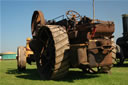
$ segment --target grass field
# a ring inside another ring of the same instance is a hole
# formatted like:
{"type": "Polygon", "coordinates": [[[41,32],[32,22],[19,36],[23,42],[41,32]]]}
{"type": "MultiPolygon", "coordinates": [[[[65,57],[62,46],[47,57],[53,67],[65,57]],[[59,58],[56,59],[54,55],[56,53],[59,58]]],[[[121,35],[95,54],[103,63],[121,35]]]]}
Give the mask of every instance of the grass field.
{"type": "Polygon", "coordinates": [[[126,63],[121,67],[113,67],[112,70],[112,74],[87,74],[81,73],[83,72],[79,69],[70,69],[68,75],[63,78],[64,79],[56,80],[40,80],[40,78],[36,69],[36,66],[34,65],[27,65],[27,69],[26,72],[22,73],[21,73],[17,71],[16,60],[3,60],[5,61],[0,61],[0,85],[128,85],[128,63],[126,63]]]}

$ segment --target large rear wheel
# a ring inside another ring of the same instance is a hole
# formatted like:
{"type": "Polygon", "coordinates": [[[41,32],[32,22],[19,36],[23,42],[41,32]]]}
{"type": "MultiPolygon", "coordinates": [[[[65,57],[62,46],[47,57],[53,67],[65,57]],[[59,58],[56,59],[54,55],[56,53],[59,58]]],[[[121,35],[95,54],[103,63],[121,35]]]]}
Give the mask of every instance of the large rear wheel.
{"type": "Polygon", "coordinates": [[[55,25],[48,25],[41,27],[41,29],[38,34],[38,38],[42,43],[43,44],[41,49],[40,52],[35,52],[37,67],[37,68],[42,79],[56,79],[61,78],[68,72],[69,66],[69,62],[68,53],[69,45],[68,36],[65,29],[63,27],[55,25]]]}

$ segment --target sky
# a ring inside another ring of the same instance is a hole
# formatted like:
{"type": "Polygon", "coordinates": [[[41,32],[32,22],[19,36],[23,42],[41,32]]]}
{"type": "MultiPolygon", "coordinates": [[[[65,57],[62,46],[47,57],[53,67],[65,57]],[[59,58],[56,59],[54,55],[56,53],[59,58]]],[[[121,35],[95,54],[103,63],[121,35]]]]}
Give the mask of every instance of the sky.
{"type": "MultiPolygon", "coordinates": [[[[31,38],[31,21],[32,15],[35,10],[41,10],[43,13],[46,20],[49,20],[61,15],[65,15],[66,11],[71,10],[77,11],[81,16],[85,16],[84,15],[88,17],[93,18],[93,12],[92,1],[94,0],[0,0],[0,53],[3,52],[11,51],[16,52],[18,46],[25,46],[26,44],[26,38],[29,37],[31,38]]],[[[122,36],[122,31],[123,33],[122,26],[122,14],[128,14],[128,0],[95,0],[95,18],[98,19],[108,21],[114,21],[115,25],[115,33],[113,34],[115,37],[115,42],[117,38],[122,36]]]]}

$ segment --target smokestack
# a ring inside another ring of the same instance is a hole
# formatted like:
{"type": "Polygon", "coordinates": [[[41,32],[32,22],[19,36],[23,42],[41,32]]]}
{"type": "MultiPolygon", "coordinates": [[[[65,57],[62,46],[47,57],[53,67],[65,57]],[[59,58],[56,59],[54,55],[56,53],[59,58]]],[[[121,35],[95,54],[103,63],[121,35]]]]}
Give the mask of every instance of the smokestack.
{"type": "Polygon", "coordinates": [[[128,35],[128,14],[124,14],[122,15],[123,27],[123,35],[124,37],[128,35]]]}

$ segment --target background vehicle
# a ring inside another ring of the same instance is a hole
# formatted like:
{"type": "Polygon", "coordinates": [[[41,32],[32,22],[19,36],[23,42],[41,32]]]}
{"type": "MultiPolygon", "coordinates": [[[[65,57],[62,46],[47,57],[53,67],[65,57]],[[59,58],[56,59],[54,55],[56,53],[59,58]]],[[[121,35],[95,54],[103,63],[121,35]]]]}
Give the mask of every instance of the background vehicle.
{"type": "Polygon", "coordinates": [[[119,59],[118,64],[123,64],[124,61],[127,57],[128,59],[128,14],[124,14],[122,15],[123,27],[123,36],[118,38],[116,44],[117,42],[117,46],[118,44],[120,48],[118,53],[117,54],[117,59],[119,59]]]}

